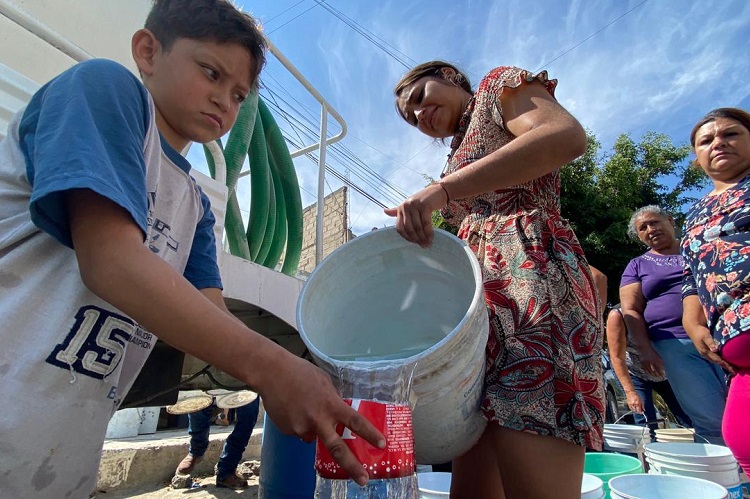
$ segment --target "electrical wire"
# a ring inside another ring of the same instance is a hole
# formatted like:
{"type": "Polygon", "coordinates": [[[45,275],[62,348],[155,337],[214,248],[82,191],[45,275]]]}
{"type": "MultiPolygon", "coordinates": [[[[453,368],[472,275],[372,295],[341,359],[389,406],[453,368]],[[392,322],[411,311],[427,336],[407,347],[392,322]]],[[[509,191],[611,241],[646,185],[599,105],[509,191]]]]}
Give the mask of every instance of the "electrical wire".
{"type": "Polygon", "coordinates": [[[581,41],[551,60],[541,65],[535,72],[538,72],[546,68],[551,64],[575,49],[584,43],[603,31],[610,26],[643,5],[648,2],[648,0],[644,0],[623,14],[613,20],[598,30],[581,41]]]}
{"type": "Polygon", "coordinates": [[[359,24],[357,22],[329,4],[324,0],[315,0],[318,4],[374,45],[403,66],[409,69],[418,64],[414,60],[359,24]],[[407,58],[407,63],[403,58],[407,58]],[[399,55],[403,56],[402,59],[399,55]]]}

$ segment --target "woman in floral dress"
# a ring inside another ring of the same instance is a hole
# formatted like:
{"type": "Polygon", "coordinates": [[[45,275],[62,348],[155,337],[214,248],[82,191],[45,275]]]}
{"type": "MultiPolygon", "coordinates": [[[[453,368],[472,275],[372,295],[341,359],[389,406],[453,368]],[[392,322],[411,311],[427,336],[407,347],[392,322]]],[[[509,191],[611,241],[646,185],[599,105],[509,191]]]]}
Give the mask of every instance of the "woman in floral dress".
{"type": "Polygon", "coordinates": [[[544,497],[552,491],[560,498],[579,498],[585,448],[601,449],[604,406],[600,352],[602,342],[600,305],[585,256],[568,222],[561,217],[559,168],[584,152],[587,143],[584,129],[554,99],[555,80],[514,67],[500,67],[487,74],[474,93],[465,75],[449,63],[434,61],[417,66],[403,77],[394,90],[399,112],[406,121],[436,140],[453,136],[450,156],[442,179],[413,195],[398,207],[385,212],[397,217],[396,227],[405,239],[429,247],[433,234],[430,214],[438,209],[449,223],[459,227],[458,236],[468,243],[482,266],[491,329],[486,351],[487,367],[482,411],[489,422],[487,429],[473,449],[454,460],[451,498],[514,498],[544,497]]]}
{"type": "Polygon", "coordinates": [[[682,249],[685,266],[683,285],[683,323],[696,348],[705,356],[732,374],[722,425],[722,432],[725,441],[746,473],[750,472],[750,338],[750,284],[750,113],[736,108],[721,108],[710,112],[696,124],[691,133],[691,141],[696,157],[696,162],[712,181],[714,189],[691,208],[686,218],[682,249]]]}

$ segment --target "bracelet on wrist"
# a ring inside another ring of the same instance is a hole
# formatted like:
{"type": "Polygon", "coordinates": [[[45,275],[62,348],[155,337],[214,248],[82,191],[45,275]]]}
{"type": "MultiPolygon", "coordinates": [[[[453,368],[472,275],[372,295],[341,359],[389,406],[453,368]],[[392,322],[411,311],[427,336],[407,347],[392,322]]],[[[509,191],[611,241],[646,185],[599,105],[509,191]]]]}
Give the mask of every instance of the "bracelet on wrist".
{"type": "Polygon", "coordinates": [[[444,182],[440,181],[436,183],[442,188],[445,193],[446,197],[446,204],[450,202],[451,201],[451,197],[446,187],[443,183],[444,182]]]}

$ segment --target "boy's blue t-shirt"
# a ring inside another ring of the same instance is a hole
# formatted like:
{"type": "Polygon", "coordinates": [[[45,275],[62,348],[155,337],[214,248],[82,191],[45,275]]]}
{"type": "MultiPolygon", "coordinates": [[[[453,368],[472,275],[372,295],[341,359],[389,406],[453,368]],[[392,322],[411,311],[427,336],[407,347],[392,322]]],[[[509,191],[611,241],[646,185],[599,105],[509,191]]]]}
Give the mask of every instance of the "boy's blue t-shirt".
{"type": "Polygon", "coordinates": [[[25,109],[11,118],[7,135],[0,143],[0,341],[0,400],[13,409],[0,419],[0,497],[87,497],[96,486],[96,473],[109,420],[119,406],[159,338],[121,311],[86,288],[72,246],[64,193],[72,189],[91,189],[123,208],[142,231],[145,246],[199,289],[220,287],[212,216],[207,198],[190,176],[190,164],[161,139],[155,121],[155,103],[142,85],[127,69],[111,61],[91,60],[72,67],[39,90],[25,109]],[[26,438],[18,428],[32,428],[34,438],[26,438]]]}
{"type": "MultiPolygon", "coordinates": [[[[127,211],[145,235],[147,229],[149,208],[145,179],[144,140],[149,124],[149,97],[145,88],[130,71],[113,61],[98,59],[78,64],[41,88],[30,101],[19,124],[20,146],[26,162],[26,173],[32,188],[30,210],[33,223],[68,247],[72,245],[64,198],[65,192],[72,189],[89,189],[114,202],[127,211]]],[[[204,215],[197,227],[184,276],[198,288],[222,287],[215,256],[216,248],[213,232],[214,219],[207,196],[201,192],[204,215]]],[[[162,139],[161,146],[164,153],[174,164],[189,175],[190,163],[162,139]]]]}

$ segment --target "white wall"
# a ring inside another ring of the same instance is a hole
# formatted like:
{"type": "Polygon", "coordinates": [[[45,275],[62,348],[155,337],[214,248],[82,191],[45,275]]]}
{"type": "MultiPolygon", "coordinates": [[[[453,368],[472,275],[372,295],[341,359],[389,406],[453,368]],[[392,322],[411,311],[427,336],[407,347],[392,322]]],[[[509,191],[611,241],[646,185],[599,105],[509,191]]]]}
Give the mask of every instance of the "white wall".
{"type": "MultiPolygon", "coordinates": [[[[143,25],[151,4],[150,0],[0,0],[0,8],[4,11],[21,10],[96,57],[104,57],[113,59],[136,71],[130,55],[130,42],[132,34],[143,25]]],[[[10,20],[4,15],[0,15],[0,62],[40,84],[44,83],[76,62],[72,59],[10,20]]]]}

